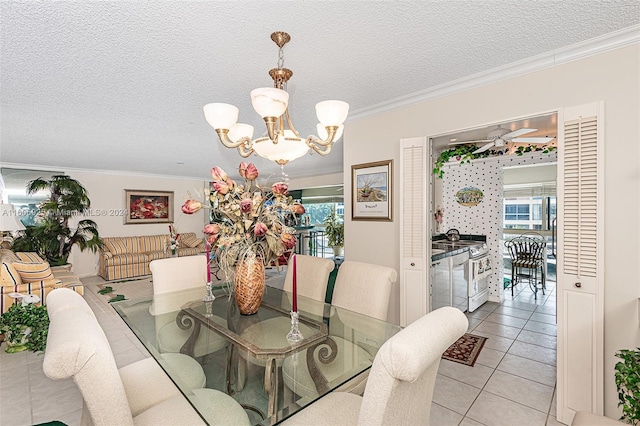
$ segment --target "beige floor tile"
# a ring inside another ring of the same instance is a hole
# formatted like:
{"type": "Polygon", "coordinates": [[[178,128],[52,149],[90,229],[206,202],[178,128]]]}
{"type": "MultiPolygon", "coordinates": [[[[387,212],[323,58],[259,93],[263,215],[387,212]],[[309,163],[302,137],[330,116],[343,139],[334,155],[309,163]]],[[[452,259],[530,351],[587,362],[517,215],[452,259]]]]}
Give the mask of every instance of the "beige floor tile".
{"type": "Polygon", "coordinates": [[[550,335],[555,336],[557,335],[557,329],[556,325],[552,324],[548,324],[530,320],[525,324],[524,329],[536,332],[550,335]]]}
{"type": "Polygon", "coordinates": [[[514,340],[503,337],[490,333],[482,332],[476,328],[473,333],[474,334],[480,336],[487,337],[487,340],[485,342],[484,348],[488,348],[496,350],[502,352],[507,352],[514,340]]]}
{"type": "Polygon", "coordinates": [[[524,310],[506,306],[501,306],[495,309],[494,313],[499,314],[525,319],[529,319],[533,313],[528,310],[524,310]]]}
{"type": "Polygon", "coordinates": [[[520,328],[512,327],[506,325],[485,321],[483,323],[476,327],[475,330],[479,331],[493,334],[499,336],[511,339],[515,339],[519,333],[521,329],[520,328]]]}
{"type": "Polygon", "coordinates": [[[504,304],[503,305],[507,307],[518,308],[516,309],[525,310],[532,312],[537,308],[537,304],[527,303],[515,300],[505,300],[504,304]]]}
{"type": "Polygon", "coordinates": [[[524,405],[544,413],[548,413],[552,398],[554,389],[550,386],[544,385],[524,378],[500,371],[496,371],[492,376],[483,390],[524,405]]]}
{"type": "Polygon", "coordinates": [[[28,426],[33,425],[31,414],[29,407],[25,408],[24,401],[21,405],[7,404],[5,405],[4,399],[2,402],[2,410],[0,410],[0,425],[15,426],[28,426]]]}
{"type": "Polygon", "coordinates": [[[480,422],[488,426],[544,426],[547,415],[536,410],[522,405],[518,403],[487,392],[483,391],[478,397],[470,409],[466,416],[472,419],[480,422]]]}
{"type": "Polygon", "coordinates": [[[484,320],[487,321],[505,325],[518,328],[522,328],[526,324],[527,320],[526,319],[500,314],[494,312],[484,320]]]}
{"type": "Polygon", "coordinates": [[[538,312],[534,312],[530,319],[536,321],[545,323],[550,324],[556,324],[556,316],[554,315],[538,312]]]}
{"type": "Polygon", "coordinates": [[[556,368],[553,366],[524,358],[507,353],[498,366],[497,370],[523,377],[536,382],[544,384],[548,386],[555,386],[556,380],[556,368]]]}
{"type": "MultiPolygon", "coordinates": [[[[6,346],[4,342],[0,348],[0,374],[5,372],[12,373],[16,371],[21,371],[27,368],[27,352],[22,352],[10,354],[5,352],[6,346]]],[[[2,386],[1,380],[0,382],[0,386],[2,386]]]]}
{"type": "Polygon", "coordinates": [[[556,304],[551,304],[545,303],[547,304],[538,307],[535,312],[538,313],[553,315],[555,316],[557,313],[557,309],[555,305],[556,304]]]}
{"type": "Polygon", "coordinates": [[[547,348],[540,346],[531,344],[516,340],[507,353],[515,355],[554,366],[556,365],[556,350],[547,348]]]}
{"type": "Polygon", "coordinates": [[[506,353],[487,348],[485,343],[476,361],[476,362],[485,366],[495,369],[506,353]]]}
{"type": "Polygon", "coordinates": [[[483,320],[471,318],[468,318],[468,323],[467,332],[471,332],[473,330],[479,325],[481,324],[483,320]]]}
{"type": "Polygon", "coordinates": [[[433,402],[431,406],[430,420],[430,424],[436,426],[458,426],[464,416],[455,412],[433,402]]]}
{"type": "Polygon", "coordinates": [[[462,421],[459,426],[484,426],[483,423],[481,423],[467,417],[465,417],[462,421]]]}
{"type": "Polygon", "coordinates": [[[551,405],[550,408],[549,413],[554,416],[556,415],[557,407],[557,388],[558,387],[554,388],[554,392],[551,405]]]}
{"type": "Polygon", "coordinates": [[[471,313],[467,313],[466,316],[471,319],[471,318],[479,320],[483,320],[484,319],[492,313],[492,311],[484,310],[477,310],[471,313]]]}
{"type": "Polygon", "coordinates": [[[522,331],[515,340],[529,343],[555,350],[557,347],[557,337],[546,334],[539,333],[527,330],[522,330],[522,331]]]}
{"type": "Polygon", "coordinates": [[[462,415],[464,415],[471,406],[480,392],[477,388],[445,376],[437,374],[433,397],[432,401],[437,404],[462,415]]]}
{"type": "Polygon", "coordinates": [[[547,420],[546,426],[566,426],[565,424],[558,422],[555,416],[550,415],[547,420]]]}
{"type": "Polygon", "coordinates": [[[494,369],[477,363],[472,367],[446,360],[442,360],[438,372],[440,374],[452,378],[480,389],[482,389],[493,372],[494,369]]]}

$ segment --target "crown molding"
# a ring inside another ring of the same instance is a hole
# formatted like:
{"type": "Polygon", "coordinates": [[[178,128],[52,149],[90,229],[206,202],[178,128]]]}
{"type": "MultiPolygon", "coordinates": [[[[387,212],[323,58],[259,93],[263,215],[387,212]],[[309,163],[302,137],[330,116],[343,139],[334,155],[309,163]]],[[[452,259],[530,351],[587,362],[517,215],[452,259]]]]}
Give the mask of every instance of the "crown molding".
{"type": "Polygon", "coordinates": [[[123,176],[123,175],[130,176],[144,177],[183,180],[198,180],[207,181],[207,177],[198,177],[179,175],[164,175],[129,171],[117,170],[109,170],[89,169],[69,167],[64,166],[46,165],[11,163],[0,163],[0,168],[7,168],[38,171],[59,172],[66,174],[73,173],[73,172],[103,174],[123,176]]]}
{"type": "Polygon", "coordinates": [[[357,110],[350,114],[348,121],[367,117],[381,113],[406,107],[430,100],[447,96],[487,85],[570,62],[583,59],[617,49],[640,43],[640,25],[635,25],[591,39],[505,65],[417,92],[357,110]]]}

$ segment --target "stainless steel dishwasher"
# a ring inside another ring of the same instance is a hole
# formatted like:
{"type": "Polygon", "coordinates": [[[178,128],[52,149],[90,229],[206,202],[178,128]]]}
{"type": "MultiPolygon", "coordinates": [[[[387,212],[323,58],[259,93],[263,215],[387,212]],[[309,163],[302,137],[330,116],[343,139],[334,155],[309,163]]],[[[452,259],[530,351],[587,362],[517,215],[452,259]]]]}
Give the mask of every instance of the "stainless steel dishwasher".
{"type": "Polygon", "coordinates": [[[469,252],[465,251],[461,253],[453,256],[449,256],[436,261],[432,262],[431,275],[431,311],[446,306],[453,306],[463,311],[467,310],[468,304],[468,283],[466,271],[469,258],[469,252]]]}
{"type": "Polygon", "coordinates": [[[450,257],[451,267],[451,284],[452,292],[451,306],[459,309],[463,312],[467,311],[468,307],[468,282],[467,267],[469,259],[469,251],[464,251],[463,253],[450,257]]]}

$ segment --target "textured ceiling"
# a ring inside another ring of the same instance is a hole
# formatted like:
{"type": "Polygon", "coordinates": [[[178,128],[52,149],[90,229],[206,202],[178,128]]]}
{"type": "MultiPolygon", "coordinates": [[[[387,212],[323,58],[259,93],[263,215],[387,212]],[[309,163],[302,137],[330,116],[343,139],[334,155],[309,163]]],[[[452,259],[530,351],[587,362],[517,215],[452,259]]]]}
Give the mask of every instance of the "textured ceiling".
{"type": "MultiPolygon", "coordinates": [[[[285,65],[295,73],[288,87],[292,120],[303,137],[315,132],[315,103],[327,99],[340,99],[350,103],[352,115],[394,99],[637,24],[640,20],[640,3],[636,0],[604,1],[516,1],[498,0],[494,1],[191,1],[98,1],[52,2],[3,1],[0,5],[1,18],[0,85],[0,161],[4,163],[47,165],[58,169],[67,167],[137,172],[205,178],[213,164],[233,170],[241,159],[235,150],[223,148],[203,117],[202,106],[210,102],[227,102],[240,107],[240,120],[255,125],[257,135],[265,128],[250,104],[249,93],[253,88],[272,85],[267,71],[277,65],[277,48],[268,37],[273,30],[289,31],[293,39],[285,48],[285,65]]],[[[348,134],[325,159],[315,154],[295,161],[284,168],[293,177],[342,172],[342,143],[348,143],[348,134]]],[[[279,166],[254,156],[250,158],[266,173],[279,173],[279,166]]]]}

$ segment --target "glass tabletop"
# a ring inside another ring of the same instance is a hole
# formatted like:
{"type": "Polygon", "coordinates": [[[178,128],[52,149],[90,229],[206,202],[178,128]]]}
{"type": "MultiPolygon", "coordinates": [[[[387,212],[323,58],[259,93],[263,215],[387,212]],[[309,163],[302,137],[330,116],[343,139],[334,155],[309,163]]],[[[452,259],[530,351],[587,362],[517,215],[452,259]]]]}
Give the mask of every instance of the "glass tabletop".
{"type": "Polygon", "coordinates": [[[298,305],[300,328],[304,338],[293,345],[285,338],[290,329],[291,294],[275,288],[266,287],[263,301],[257,313],[249,316],[241,315],[232,296],[223,288],[214,289],[215,301],[202,302],[205,291],[203,287],[112,303],[113,307],[206,422],[208,413],[192,397],[193,386],[185,377],[183,369],[175,364],[175,357],[166,355],[167,352],[179,352],[194,359],[201,365],[206,377],[206,387],[227,393],[245,408],[253,424],[276,424],[291,414],[367,371],[370,367],[377,351],[383,343],[400,330],[399,326],[310,299],[298,296],[298,305]]]}

